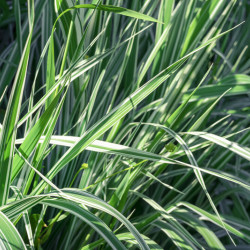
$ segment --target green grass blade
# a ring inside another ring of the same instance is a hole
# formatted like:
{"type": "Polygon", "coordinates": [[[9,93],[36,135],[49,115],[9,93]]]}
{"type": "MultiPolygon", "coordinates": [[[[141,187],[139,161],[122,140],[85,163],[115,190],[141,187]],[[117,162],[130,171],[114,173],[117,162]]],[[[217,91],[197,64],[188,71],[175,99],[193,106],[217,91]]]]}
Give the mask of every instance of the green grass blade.
{"type": "Polygon", "coordinates": [[[239,145],[239,144],[228,140],[224,138],[210,133],[202,132],[186,132],[189,134],[195,135],[210,141],[219,145],[233,152],[250,161],[250,149],[244,146],[239,145]]]}
{"type": "Polygon", "coordinates": [[[71,202],[60,199],[55,200],[53,199],[45,199],[44,201],[43,199],[43,204],[67,211],[74,215],[85,222],[89,225],[101,235],[110,246],[114,249],[126,249],[124,246],[117,238],[107,226],[99,219],[91,213],[88,211],[82,208],[78,205],[71,202]]]}
{"type": "Polygon", "coordinates": [[[30,17],[32,21],[29,34],[25,45],[13,86],[3,124],[0,137],[0,204],[3,205],[6,203],[9,191],[10,181],[11,178],[12,164],[14,152],[14,146],[16,137],[17,127],[17,122],[20,114],[21,104],[23,94],[24,86],[30,51],[33,27],[33,21],[34,3],[33,1],[29,1],[27,6],[31,7],[30,13],[30,17]]]}
{"type": "Polygon", "coordinates": [[[5,214],[0,211],[0,236],[1,234],[0,241],[0,248],[3,249],[9,249],[7,250],[16,249],[27,249],[24,243],[22,238],[15,227],[5,214]]]}

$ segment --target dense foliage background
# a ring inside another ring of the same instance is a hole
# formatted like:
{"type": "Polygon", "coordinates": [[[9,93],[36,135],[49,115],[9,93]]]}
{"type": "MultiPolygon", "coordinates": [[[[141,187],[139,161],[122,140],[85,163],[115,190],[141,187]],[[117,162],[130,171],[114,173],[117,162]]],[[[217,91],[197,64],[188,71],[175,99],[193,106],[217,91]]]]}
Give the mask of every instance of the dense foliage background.
{"type": "Polygon", "coordinates": [[[137,0],[95,0],[91,1],[79,0],[1,0],[0,6],[0,249],[177,249],[234,249],[235,245],[241,249],[248,249],[250,242],[250,184],[250,151],[249,147],[250,131],[250,59],[249,54],[250,20],[248,0],[137,0]]]}

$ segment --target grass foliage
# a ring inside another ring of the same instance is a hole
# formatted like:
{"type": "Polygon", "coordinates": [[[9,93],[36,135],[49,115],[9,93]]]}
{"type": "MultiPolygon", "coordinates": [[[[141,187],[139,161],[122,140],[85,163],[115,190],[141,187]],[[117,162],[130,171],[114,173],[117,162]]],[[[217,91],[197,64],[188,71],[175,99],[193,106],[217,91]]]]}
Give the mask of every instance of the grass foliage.
{"type": "Polygon", "coordinates": [[[249,191],[250,187],[249,163],[250,159],[250,123],[249,30],[250,20],[248,0],[164,0],[160,1],[98,0],[26,0],[2,0],[0,8],[0,162],[0,249],[220,249],[243,248],[250,245],[249,191]]]}

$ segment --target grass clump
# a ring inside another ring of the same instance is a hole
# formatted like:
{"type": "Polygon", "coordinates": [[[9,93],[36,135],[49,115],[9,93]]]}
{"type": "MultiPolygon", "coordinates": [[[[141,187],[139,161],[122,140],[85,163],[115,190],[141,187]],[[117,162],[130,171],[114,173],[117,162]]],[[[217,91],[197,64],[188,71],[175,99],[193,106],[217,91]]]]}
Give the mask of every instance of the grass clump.
{"type": "Polygon", "coordinates": [[[249,162],[250,158],[249,139],[249,96],[250,90],[248,37],[249,9],[247,1],[240,0],[176,1],[171,0],[153,1],[42,1],[4,1],[1,7],[0,32],[6,34],[1,42],[0,83],[0,246],[7,249],[184,249],[232,249],[235,245],[244,248],[250,244],[249,202],[249,162]]]}

